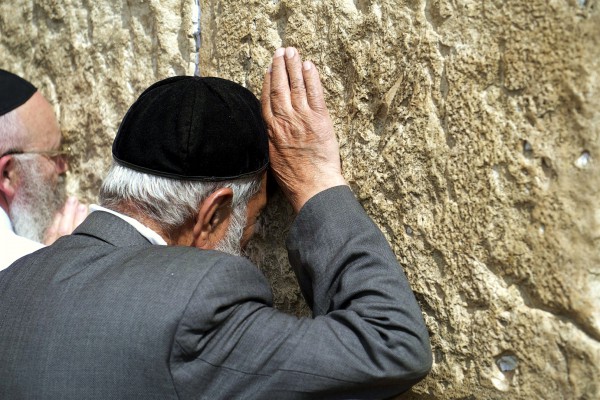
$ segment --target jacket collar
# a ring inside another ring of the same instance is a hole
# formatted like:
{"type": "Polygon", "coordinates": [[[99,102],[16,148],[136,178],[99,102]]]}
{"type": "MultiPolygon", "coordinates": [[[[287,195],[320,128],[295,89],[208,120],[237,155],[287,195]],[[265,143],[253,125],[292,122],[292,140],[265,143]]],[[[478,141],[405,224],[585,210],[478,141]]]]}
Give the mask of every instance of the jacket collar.
{"type": "Polygon", "coordinates": [[[94,211],[77,227],[73,233],[75,235],[85,235],[95,237],[114,246],[120,247],[137,246],[144,245],[151,246],[152,244],[132,226],[120,218],[107,212],[99,211],[94,211]]]}

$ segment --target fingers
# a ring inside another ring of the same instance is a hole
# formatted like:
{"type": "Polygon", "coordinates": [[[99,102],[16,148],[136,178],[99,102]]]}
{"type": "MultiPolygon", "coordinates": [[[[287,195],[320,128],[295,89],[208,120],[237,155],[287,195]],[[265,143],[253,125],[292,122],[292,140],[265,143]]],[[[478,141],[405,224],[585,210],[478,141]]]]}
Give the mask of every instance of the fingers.
{"type": "Polygon", "coordinates": [[[76,227],[87,217],[88,211],[88,207],[84,204],[80,204],[76,197],[69,197],[62,210],[56,214],[51,225],[46,232],[43,244],[50,245],[60,237],[66,235],[71,234],[76,227]]]}
{"type": "Polygon", "coordinates": [[[269,67],[269,72],[268,70],[264,77],[263,84],[261,95],[261,109],[263,118],[267,124],[270,122],[273,116],[272,114],[270,96],[271,88],[270,90],[271,84],[271,67],[269,67]]]}
{"type": "Polygon", "coordinates": [[[59,223],[58,233],[60,236],[69,234],[72,230],[74,219],[78,204],[78,200],[74,197],[69,197],[63,209],[61,222],[59,223]]]}
{"type": "Polygon", "coordinates": [[[306,89],[306,96],[309,107],[316,111],[323,111],[327,109],[324,97],[322,85],[320,79],[319,74],[313,63],[309,61],[304,61],[302,68],[304,82],[306,89]]]}
{"type": "Polygon", "coordinates": [[[285,59],[286,69],[289,77],[290,95],[291,103],[294,109],[299,110],[307,106],[306,90],[302,68],[302,61],[297,50],[292,47],[288,47],[285,51],[285,59]]]}
{"type": "Polygon", "coordinates": [[[58,232],[58,228],[60,224],[62,216],[60,212],[57,212],[54,217],[53,221],[51,225],[47,230],[44,239],[44,243],[45,245],[49,245],[51,244],[59,237],[58,232]]]}
{"type": "Polygon", "coordinates": [[[88,214],[88,206],[84,204],[78,204],[77,208],[73,221],[72,231],[84,221],[88,214]]]}
{"type": "Polygon", "coordinates": [[[273,115],[279,115],[290,112],[290,105],[297,111],[307,106],[316,111],[326,110],[323,89],[318,71],[312,62],[308,61],[303,62],[297,50],[292,47],[277,49],[274,54],[272,64],[263,81],[261,100],[263,111],[263,116],[268,122],[273,115]]]}
{"type": "Polygon", "coordinates": [[[280,48],[275,51],[272,63],[272,67],[270,83],[270,92],[269,90],[271,107],[272,111],[274,115],[287,113],[291,104],[290,95],[290,90],[287,71],[284,58],[285,49],[280,48]]]}

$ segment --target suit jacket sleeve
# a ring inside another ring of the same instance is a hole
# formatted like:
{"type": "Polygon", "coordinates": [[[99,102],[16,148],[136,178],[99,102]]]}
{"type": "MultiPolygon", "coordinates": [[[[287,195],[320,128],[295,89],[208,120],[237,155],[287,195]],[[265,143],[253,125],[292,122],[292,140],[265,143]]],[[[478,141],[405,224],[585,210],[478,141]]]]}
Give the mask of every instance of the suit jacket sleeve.
{"type": "Polygon", "coordinates": [[[172,373],[180,396],[194,398],[202,391],[202,398],[314,399],[341,398],[372,399],[389,397],[406,390],[426,375],[431,366],[431,356],[427,332],[418,306],[406,279],[386,240],[358,203],[349,188],[341,186],[320,193],[311,199],[302,209],[293,224],[287,242],[290,262],[296,273],[302,290],[313,310],[314,318],[298,318],[272,309],[271,293],[265,278],[249,261],[239,258],[225,257],[213,267],[199,285],[186,310],[176,335],[172,360],[172,373]]]}

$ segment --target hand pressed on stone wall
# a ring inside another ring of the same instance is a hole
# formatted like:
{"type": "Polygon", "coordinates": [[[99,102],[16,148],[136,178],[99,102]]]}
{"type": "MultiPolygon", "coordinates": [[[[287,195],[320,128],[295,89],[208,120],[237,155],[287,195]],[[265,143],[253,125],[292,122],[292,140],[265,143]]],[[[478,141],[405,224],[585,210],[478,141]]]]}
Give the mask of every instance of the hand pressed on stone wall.
{"type": "Polygon", "coordinates": [[[44,244],[49,245],[56,241],[59,237],[70,234],[88,215],[88,206],[82,203],[75,197],[69,197],[64,206],[60,211],[56,213],[52,224],[48,229],[44,238],[44,244]]]}
{"type": "Polygon", "coordinates": [[[318,72],[311,61],[303,62],[296,48],[278,49],[274,54],[272,66],[265,76],[261,98],[263,116],[266,122],[269,138],[271,168],[277,181],[296,212],[313,196],[322,191],[332,187],[347,184],[341,173],[339,148],[335,135],[332,122],[327,109],[318,72]]]}

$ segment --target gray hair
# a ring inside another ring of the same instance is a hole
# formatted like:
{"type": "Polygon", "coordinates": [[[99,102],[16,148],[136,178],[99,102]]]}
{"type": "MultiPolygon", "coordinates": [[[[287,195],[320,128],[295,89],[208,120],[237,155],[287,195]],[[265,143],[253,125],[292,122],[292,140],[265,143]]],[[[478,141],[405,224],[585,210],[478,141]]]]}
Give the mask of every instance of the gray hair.
{"type": "Polygon", "coordinates": [[[20,148],[25,145],[25,138],[23,126],[20,118],[17,112],[18,108],[0,116],[0,155],[11,150],[20,148]]]}
{"type": "Polygon", "coordinates": [[[246,208],[249,201],[260,189],[261,181],[260,174],[255,176],[227,181],[210,182],[179,180],[142,173],[126,167],[113,163],[107,175],[102,184],[99,195],[100,206],[122,212],[124,207],[151,219],[167,232],[173,232],[190,220],[196,215],[199,204],[203,201],[213,192],[221,188],[231,188],[233,192],[232,207],[235,214],[245,216],[246,208]]]}

